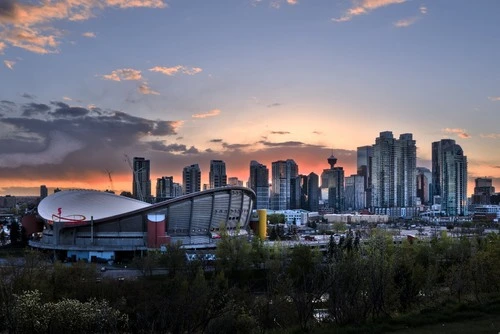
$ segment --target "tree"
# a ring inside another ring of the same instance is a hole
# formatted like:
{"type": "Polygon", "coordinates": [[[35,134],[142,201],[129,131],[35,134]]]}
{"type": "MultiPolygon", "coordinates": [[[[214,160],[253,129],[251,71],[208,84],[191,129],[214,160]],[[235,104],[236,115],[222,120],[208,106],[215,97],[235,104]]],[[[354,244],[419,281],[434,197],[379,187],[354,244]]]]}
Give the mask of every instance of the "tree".
{"type": "Polygon", "coordinates": [[[11,223],[10,228],[10,240],[13,245],[15,245],[19,242],[20,238],[20,235],[19,224],[15,221],[11,223]]]}

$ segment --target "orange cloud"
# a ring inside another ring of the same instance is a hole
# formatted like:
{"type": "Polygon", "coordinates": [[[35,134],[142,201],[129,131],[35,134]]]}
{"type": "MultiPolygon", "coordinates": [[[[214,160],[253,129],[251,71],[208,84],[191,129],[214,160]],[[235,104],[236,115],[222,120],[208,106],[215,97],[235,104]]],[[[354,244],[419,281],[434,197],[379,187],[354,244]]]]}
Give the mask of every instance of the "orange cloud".
{"type": "Polygon", "coordinates": [[[213,117],[218,115],[222,112],[218,109],[214,109],[206,113],[200,114],[195,114],[191,116],[194,118],[202,118],[213,117]]]}
{"type": "Polygon", "coordinates": [[[500,139],[500,133],[491,133],[489,134],[481,134],[480,136],[481,138],[496,139],[500,139]]]}
{"type": "Polygon", "coordinates": [[[455,134],[459,137],[465,139],[471,138],[471,137],[468,133],[467,134],[465,129],[455,128],[446,128],[441,130],[446,133],[455,134]]]}
{"type": "Polygon", "coordinates": [[[36,4],[30,3],[22,3],[14,1],[8,1],[4,4],[0,16],[0,25],[3,29],[0,33],[0,51],[2,44],[4,49],[6,44],[24,49],[31,52],[42,54],[57,52],[58,40],[62,34],[55,29],[47,25],[50,22],[63,20],[74,21],[82,21],[87,20],[95,15],[94,11],[103,9],[107,7],[129,8],[136,7],[162,8],[167,7],[163,0],[51,0],[46,0],[36,4]],[[32,37],[28,38],[27,33],[32,37]]]}
{"type": "Polygon", "coordinates": [[[126,69],[120,69],[112,71],[110,74],[102,75],[103,79],[115,81],[130,80],[141,80],[142,78],[141,71],[129,68],[124,68],[126,69]]]}
{"type": "Polygon", "coordinates": [[[376,9],[390,5],[396,4],[400,4],[406,2],[406,0],[360,0],[362,1],[351,0],[352,4],[353,4],[351,8],[347,9],[345,13],[341,17],[337,18],[333,18],[332,21],[337,22],[343,22],[350,21],[354,17],[359,15],[366,14],[376,9]]]}
{"type": "Polygon", "coordinates": [[[417,22],[419,18],[417,17],[412,17],[408,18],[399,20],[398,21],[394,23],[394,27],[395,26],[399,28],[403,27],[407,27],[411,25],[412,25],[417,22]]]}
{"type": "Polygon", "coordinates": [[[202,72],[202,69],[198,67],[192,67],[190,68],[182,65],[179,65],[171,67],[166,67],[156,66],[150,69],[149,70],[149,71],[156,72],[164,74],[168,76],[173,76],[178,73],[180,73],[190,75],[194,75],[199,73],[202,72]]]}
{"type": "Polygon", "coordinates": [[[500,101],[500,96],[491,96],[493,97],[489,97],[487,98],[491,101],[497,102],[495,101],[500,101]]]}

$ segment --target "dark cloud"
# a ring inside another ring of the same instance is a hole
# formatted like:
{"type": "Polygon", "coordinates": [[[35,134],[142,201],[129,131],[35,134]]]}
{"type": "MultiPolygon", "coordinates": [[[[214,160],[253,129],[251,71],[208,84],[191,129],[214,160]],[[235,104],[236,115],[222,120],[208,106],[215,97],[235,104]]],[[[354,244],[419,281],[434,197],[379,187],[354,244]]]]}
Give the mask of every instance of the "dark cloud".
{"type": "Polygon", "coordinates": [[[282,135],[290,134],[290,132],[288,131],[271,131],[271,134],[275,134],[282,135]]]}
{"type": "Polygon", "coordinates": [[[163,141],[152,141],[148,143],[150,143],[153,150],[167,152],[171,153],[192,154],[198,154],[199,150],[192,146],[189,149],[186,145],[180,144],[175,144],[165,145],[163,141]]]}
{"type": "Polygon", "coordinates": [[[17,107],[15,103],[11,101],[3,100],[1,100],[0,103],[0,111],[8,113],[16,110],[17,107]]]}
{"type": "Polygon", "coordinates": [[[323,146],[317,145],[307,144],[302,142],[296,141],[276,142],[260,141],[259,143],[263,144],[264,146],[273,147],[314,147],[323,148],[323,146]]]}
{"type": "Polygon", "coordinates": [[[243,148],[246,148],[251,146],[251,144],[231,144],[223,142],[222,145],[224,149],[231,150],[239,150],[243,148]]]}
{"type": "Polygon", "coordinates": [[[320,135],[323,133],[319,131],[313,131],[312,133],[315,134],[320,135]]]}
{"type": "Polygon", "coordinates": [[[11,19],[15,17],[16,15],[15,1],[11,0],[3,0],[1,1],[0,2],[0,18],[4,18],[11,19]]]}
{"type": "Polygon", "coordinates": [[[66,118],[77,118],[85,116],[89,113],[89,110],[85,108],[79,107],[72,107],[68,106],[63,103],[60,104],[65,106],[59,106],[55,111],[51,112],[51,115],[55,117],[66,118]]]}
{"type": "Polygon", "coordinates": [[[500,166],[491,166],[494,168],[500,168],[500,166]]]}
{"type": "Polygon", "coordinates": [[[222,139],[212,139],[208,142],[215,143],[220,143],[224,140],[222,139]]]}
{"type": "Polygon", "coordinates": [[[281,103],[276,103],[278,102],[267,105],[268,108],[278,107],[282,105],[281,103]]]}
{"type": "Polygon", "coordinates": [[[22,106],[22,112],[23,110],[22,116],[29,117],[31,117],[38,114],[42,114],[47,112],[47,111],[51,110],[51,107],[45,104],[31,103],[29,103],[22,106]]]}
{"type": "Polygon", "coordinates": [[[27,99],[31,99],[32,100],[36,98],[36,96],[32,94],[24,93],[20,96],[27,99]]]}
{"type": "MultiPolygon", "coordinates": [[[[165,136],[176,135],[176,127],[180,124],[175,121],[154,120],[133,116],[126,113],[96,108],[88,109],[80,107],[70,107],[66,104],[61,102],[50,102],[56,109],[50,113],[50,105],[30,103],[22,106],[23,115],[16,117],[4,117],[0,119],[0,126],[11,131],[3,134],[0,140],[0,172],[5,178],[15,176],[24,171],[28,174],[35,174],[46,173],[46,177],[63,175],[62,170],[71,171],[76,174],[88,171],[102,170],[102,163],[123,163],[123,153],[140,154],[146,149],[143,139],[151,135],[165,136]],[[48,117],[28,117],[44,111],[48,117]],[[44,166],[53,166],[46,170],[44,166]]],[[[182,150],[187,153],[197,152],[196,148],[186,147],[182,150]]]]}

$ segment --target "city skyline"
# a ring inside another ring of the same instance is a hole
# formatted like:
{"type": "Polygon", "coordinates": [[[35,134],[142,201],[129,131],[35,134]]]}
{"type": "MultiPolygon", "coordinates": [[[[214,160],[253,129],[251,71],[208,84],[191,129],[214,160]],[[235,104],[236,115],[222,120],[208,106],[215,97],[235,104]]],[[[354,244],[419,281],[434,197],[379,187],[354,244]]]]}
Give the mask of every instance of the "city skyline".
{"type": "Polygon", "coordinates": [[[472,196],[475,177],[492,177],[494,186],[500,187],[499,131],[497,127],[500,108],[500,42],[499,1],[486,0],[475,6],[467,1],[361,0],[357,1],[255,0],[213,1],[210,6],[198,1],[94,0],[47,2],[5,2],[0,13],[0,77],[3,83],[0,98],[0,195],[37,195],[42,184],[50,188],[88,188],[131,191],[132,172],[124,156],[145,158],[151,161],[151,180],[174,175],[174,182],[182,182],[182,168],[194,164],[200,164],[203,184],[208,183],[209,160],[224,160],[228,176],[248,181],[250,161],[254,160],[270,168],[273,161],[294,159],[299,167],[299,174],[320,173],[328,166],[326,160],[333,152],[346,177],[356,173],[356,147],[373,145],[380,132],[412,133],[417,147],[417,167],[431,167],[431,143],[450,138],[461,146],[468,159],[468,196],[472,196]]]}

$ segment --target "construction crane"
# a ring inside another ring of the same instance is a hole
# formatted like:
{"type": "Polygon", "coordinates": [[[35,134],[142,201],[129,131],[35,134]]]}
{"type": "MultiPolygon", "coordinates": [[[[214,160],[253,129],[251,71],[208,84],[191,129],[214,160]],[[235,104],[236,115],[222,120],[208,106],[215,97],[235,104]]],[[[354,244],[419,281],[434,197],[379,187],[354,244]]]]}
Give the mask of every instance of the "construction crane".
{"type": "Polygon", "coordinates": [[[142,184],[139,179],[139,174],[144,168],[138,169],[140,170],[135,170],[135,169],[128,155],[124,153],[125,160],[128,164],[133,173],[134,182],[133,182],[135,190],[134,188],[132,191],[133,193],[136,192],[137,199],[144,201],[142,190],[142,184]]]}
{"type": "Polygon", "coordinates": [[[114,192],[114,186],[111,174],[112,172],[110,170],[106,169],[105,170],[108,175],[108,176],[110,183],[110,191],[113,192],[114,192]]]}

